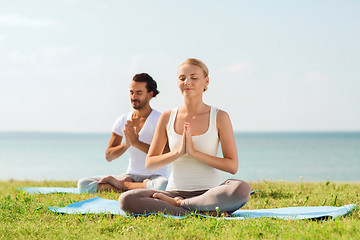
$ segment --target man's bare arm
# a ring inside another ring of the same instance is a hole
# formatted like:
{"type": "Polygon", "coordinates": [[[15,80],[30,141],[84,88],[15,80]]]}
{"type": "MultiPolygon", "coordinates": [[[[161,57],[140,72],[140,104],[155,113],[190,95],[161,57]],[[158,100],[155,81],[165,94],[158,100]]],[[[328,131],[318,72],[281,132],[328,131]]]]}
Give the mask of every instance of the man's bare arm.
{"type": "MultiPolygon", "coordinates": [[[[138,134],[134,128],[132,127],[125,126],[124,133],[124,143],[121,144],[122,139],[123,137],[113,133],[112,134],[108,147],[105,152],[105,158],[110,162],[119,157],[126,152],[127,149],[131,146],[135,147],[147,154],[150,147],[150,144],[145,143],[139,140],[139,138],[138,134]]],[[[169,149],[168,142],[165,147],[163,152],[166,153],[170,151],[169,149]]]]}
{"type": "Polygon", "coordinates": [[[137,128],[133,126],[131,121],[129,119],[125,125],[124,132],[124,136],[127,143],[132,146],[147,154],[149,149],[150,145],[139,140],[139,135],[136,129],[137,128]]]}
{"type": "Polygon", "coordinates": [[[110,162],[118,158],[123,154],[127,151],[126,150],[131,146],[126,142],[128,141],[124,141],[121,145],[122,137],[114,133],[112,133],[112,135],[110,139],[109,144],[105,152],[105,156],[106,160],[110,162]]]}

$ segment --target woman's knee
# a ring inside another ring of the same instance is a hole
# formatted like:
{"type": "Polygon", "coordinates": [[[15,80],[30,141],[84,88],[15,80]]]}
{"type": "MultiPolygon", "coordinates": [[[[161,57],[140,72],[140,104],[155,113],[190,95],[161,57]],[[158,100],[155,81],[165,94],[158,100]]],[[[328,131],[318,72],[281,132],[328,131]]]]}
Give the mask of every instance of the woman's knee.
{"type": "Polygon", "coordinates": [[[234,180],[230,179],[227,183],[228,184],[231,186],[232,193],[231,194],[236,196],[237,198],[244,199],[248,199],[250,195],[251,189],[251,188],[250,184],[244,181],[240,180],[234,180]]]}
{"type": "Polygon", "coordinates": [[[137,213],[137,209],[142,205],[141,201],[142,201],[144,197],[150,197],[153,193],[153,191],[145,189],[133,189],[135,190],[130,190],[125,192],[121,194],[118,201],[119,201],[120,208],[124,211],[131,213],[137,213]]]}
{"type": "Polygon", "coordinates": [[[133,200],[137,198],[134,195],[133,191],[135,190],[128,190],[130,191],[123,192],[119,197],[119,204],[121,209],[128,212],[132,209],[133,204],[133,200]]]}

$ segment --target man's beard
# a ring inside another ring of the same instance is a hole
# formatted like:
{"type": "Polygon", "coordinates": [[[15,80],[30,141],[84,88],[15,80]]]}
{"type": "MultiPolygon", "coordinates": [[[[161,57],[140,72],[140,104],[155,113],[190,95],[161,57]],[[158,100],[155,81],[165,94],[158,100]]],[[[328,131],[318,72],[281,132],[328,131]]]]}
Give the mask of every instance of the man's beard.
{"type": "Polygon", "coordinates": [[[147,99],[146,99],[142,101],[136,100],[132,100],[133,108],[137,110],[139,110],[143,108],[145,105],[146,107],[147,101],[148,103],[147,99]]]}

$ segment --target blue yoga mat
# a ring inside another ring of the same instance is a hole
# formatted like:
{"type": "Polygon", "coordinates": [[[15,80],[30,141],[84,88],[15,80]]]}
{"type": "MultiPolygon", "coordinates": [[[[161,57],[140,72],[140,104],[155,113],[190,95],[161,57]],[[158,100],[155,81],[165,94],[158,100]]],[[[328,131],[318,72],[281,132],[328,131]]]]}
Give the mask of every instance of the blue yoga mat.
{"type": "MultiPolygon", "coordinates": [[[[352,204],[340,207],[322,206],[312,207],[298,207],[278,208],[268,209],[244,210],[240,209],[236,211],[230,217],[226,217],[223,219],[236,220],[241,220],[249,218],[255,218],[266,217],[292,220],[299,219],[311,219],[325,217],[330,217],[335,218],[346,214],[358,207],[354,204],[352,204]]],[[[50,210],[57,213],[76,214],[103,214],[126,215],[120,208],[118,202],[115,200],[102,199],[100,196],[86,200],[73,203],[65,207],[49,207],[50,210]]],[[[168,217],[181,219],[187,216],[176,216],[164,215],[168,217]]]]}
{"type": "Polygon", "coordinates": [[[69,193],[78,194],[80,193],[78,189],[76,188],[55,187],[23,187],[17,189],[23,190],[29,193],[39,193],[43,194],[56,193],[69,193]]]}

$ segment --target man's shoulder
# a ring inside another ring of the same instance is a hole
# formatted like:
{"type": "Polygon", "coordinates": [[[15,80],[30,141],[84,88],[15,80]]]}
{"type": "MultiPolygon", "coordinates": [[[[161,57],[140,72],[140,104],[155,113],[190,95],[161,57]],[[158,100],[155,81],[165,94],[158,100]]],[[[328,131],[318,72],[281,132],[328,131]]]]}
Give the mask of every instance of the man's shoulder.
{"type": "Polygon", "coordinates": [[[149,117],[153,120],[157,121],[161,115],[161,112],[157,111],[156,109],[152,109],[152,111],[149,117]]]}
{"type": "Polygon", "coordinates": [[[160,116],[161,114],[162,113],[155,109],[152,109],[152,114],[156,116],[160,116]]]}
{"type": "Polygon", "coordinates": [[[115,123],[124,122],[130,118],[131,120],[132,112],[133,111],[129,111],[131,112],[125,113],[116,118],[115,123]]]}

